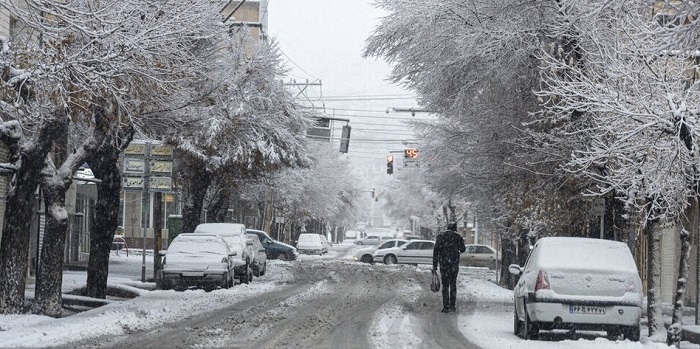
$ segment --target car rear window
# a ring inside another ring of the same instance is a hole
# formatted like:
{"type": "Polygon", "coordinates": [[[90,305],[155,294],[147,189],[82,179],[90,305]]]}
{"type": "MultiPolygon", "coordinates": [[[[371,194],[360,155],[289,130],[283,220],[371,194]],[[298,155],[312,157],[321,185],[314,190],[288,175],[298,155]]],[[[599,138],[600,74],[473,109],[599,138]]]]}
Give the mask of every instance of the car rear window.
{"type": "Polygon", "coordinates": [[[207,237],[197,238],[189,237],[184,239],[174,240],[168,248],[168,253],[192,253],[196,254],[203,253],[217,253],[224,254],[227,252],[226,247],[221,240],[214,237],[207,237]]]}
{"type": "Polygon", "coordinates": [[[590,269],[627,270],[625,271],[637,270],[634,260],[628,247],[624,243],[608,240],[589,239],[579,238],[550,238],[546,241],[543,241],[538,248],[536,259],[536,264],[542,267],[559,268],[570,268],[584,270],[590,269]]]}

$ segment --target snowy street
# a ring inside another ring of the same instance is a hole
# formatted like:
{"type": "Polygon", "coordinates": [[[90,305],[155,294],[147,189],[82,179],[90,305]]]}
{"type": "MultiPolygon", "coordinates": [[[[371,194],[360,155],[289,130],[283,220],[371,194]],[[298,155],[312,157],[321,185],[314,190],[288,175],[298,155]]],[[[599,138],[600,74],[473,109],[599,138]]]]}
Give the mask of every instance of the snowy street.
{"type": "MultiPolygon", "coordinates": [[[[249,285],[237,285],[230,289],[213,291],[191,290],[183,292],[138,290],[132,286],[141,284],[137,273],[130,279],[121,274],[110,278],[110,285],[137,290],[141,295],[133,299],[116,301],[108,305],[59,319],[30,315],[0,315],[0,346],[116,347],[153,347],[330,348],[559,348],[565,345],[570,348],[667,348],[665,344],[647,342],[644,327],[642,342],[607,340],[603,334],[585,333],[568,340],[560,333],[540,335],[540,341],[525,341],[512,334],[512,292],[494,285],[495,272],[484,268],[462,268],[459,277],[457,314],[440,314],[441,296],[429,290],[430,266],[367,264],[352,261],[351,256],[358,247],[353,245],[336,245],[324,256],[302,256],[295,262],[269,261],[267,275],[257,278],[249,285]]],[[[81,286],[85,281],[85,272],[65,272],[64,291],[81,286]]],[[[134,266],[133,270],[140,271],[141,255],[123,255],[111,257],[116,264],[134,266]]],[[[682,348],[698,348],[685,342],[682,348]]]]}

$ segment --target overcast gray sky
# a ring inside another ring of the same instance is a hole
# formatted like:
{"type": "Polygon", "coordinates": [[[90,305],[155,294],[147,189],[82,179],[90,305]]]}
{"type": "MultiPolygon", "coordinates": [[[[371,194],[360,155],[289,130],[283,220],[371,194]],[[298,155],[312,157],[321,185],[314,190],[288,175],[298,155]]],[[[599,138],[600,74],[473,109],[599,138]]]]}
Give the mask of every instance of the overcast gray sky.
{"type": "Polygon", "coordinates": [[[416,139],[401,121],[413,118],[409,113],[386,113],[386,109],[392,107],[408,108],[417,106],[411,92],[386,81],[391,69],[383,59],[361,57],[365,41],[385,13],[374,7],[371,1],[357,0],[270,0],[268,8],[268,34],[275,39],[286,57],[291,71],[289,78],[299,81],[321,79],[323,91],[314,91],[311,95],[322,92],[324,103],[314,103],[315,106],[325,106],[327,113],[337,117],[350,119],[352,128],[349,157],[356,163],[370,167],[371,172],[385,172],[387,155],[393,150],[403,150],[406,146],[400,141],[416,139]]]}

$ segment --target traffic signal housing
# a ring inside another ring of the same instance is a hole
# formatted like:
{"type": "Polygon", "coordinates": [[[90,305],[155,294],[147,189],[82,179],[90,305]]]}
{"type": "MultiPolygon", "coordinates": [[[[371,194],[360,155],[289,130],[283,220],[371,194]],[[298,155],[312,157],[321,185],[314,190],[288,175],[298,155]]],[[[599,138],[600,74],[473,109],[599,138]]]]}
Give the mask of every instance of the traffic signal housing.
{"type": "Polygon", "coordinates": [[[394,160],[393,155],[388,155],[387,158],[387,174],[393,174],[393,162],[394,160]]]}

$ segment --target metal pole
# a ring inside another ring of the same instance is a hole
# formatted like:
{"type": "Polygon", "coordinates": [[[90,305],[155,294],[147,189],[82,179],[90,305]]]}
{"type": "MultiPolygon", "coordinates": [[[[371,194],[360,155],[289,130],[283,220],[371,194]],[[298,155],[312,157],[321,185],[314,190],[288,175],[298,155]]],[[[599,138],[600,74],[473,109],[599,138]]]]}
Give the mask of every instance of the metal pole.
{"type": "Polygon", "coordinates": [[[604,214],[601,214],[600,217],[600,239],[603,239],[604,237],[604,214]]]}
{"type": "Polygon", "coordinates": [[[142,202],[143,225],[142,232],[143,247],[142,252],[141,282],[146,282],[146,232],[148,228],[147,220],[149,219],[150,213],[150,195],[149,190],[150,168],[150,154],[151,146],[150,142],[146,142],[145,146],[144,165],[144,178],[142,202]]]}

